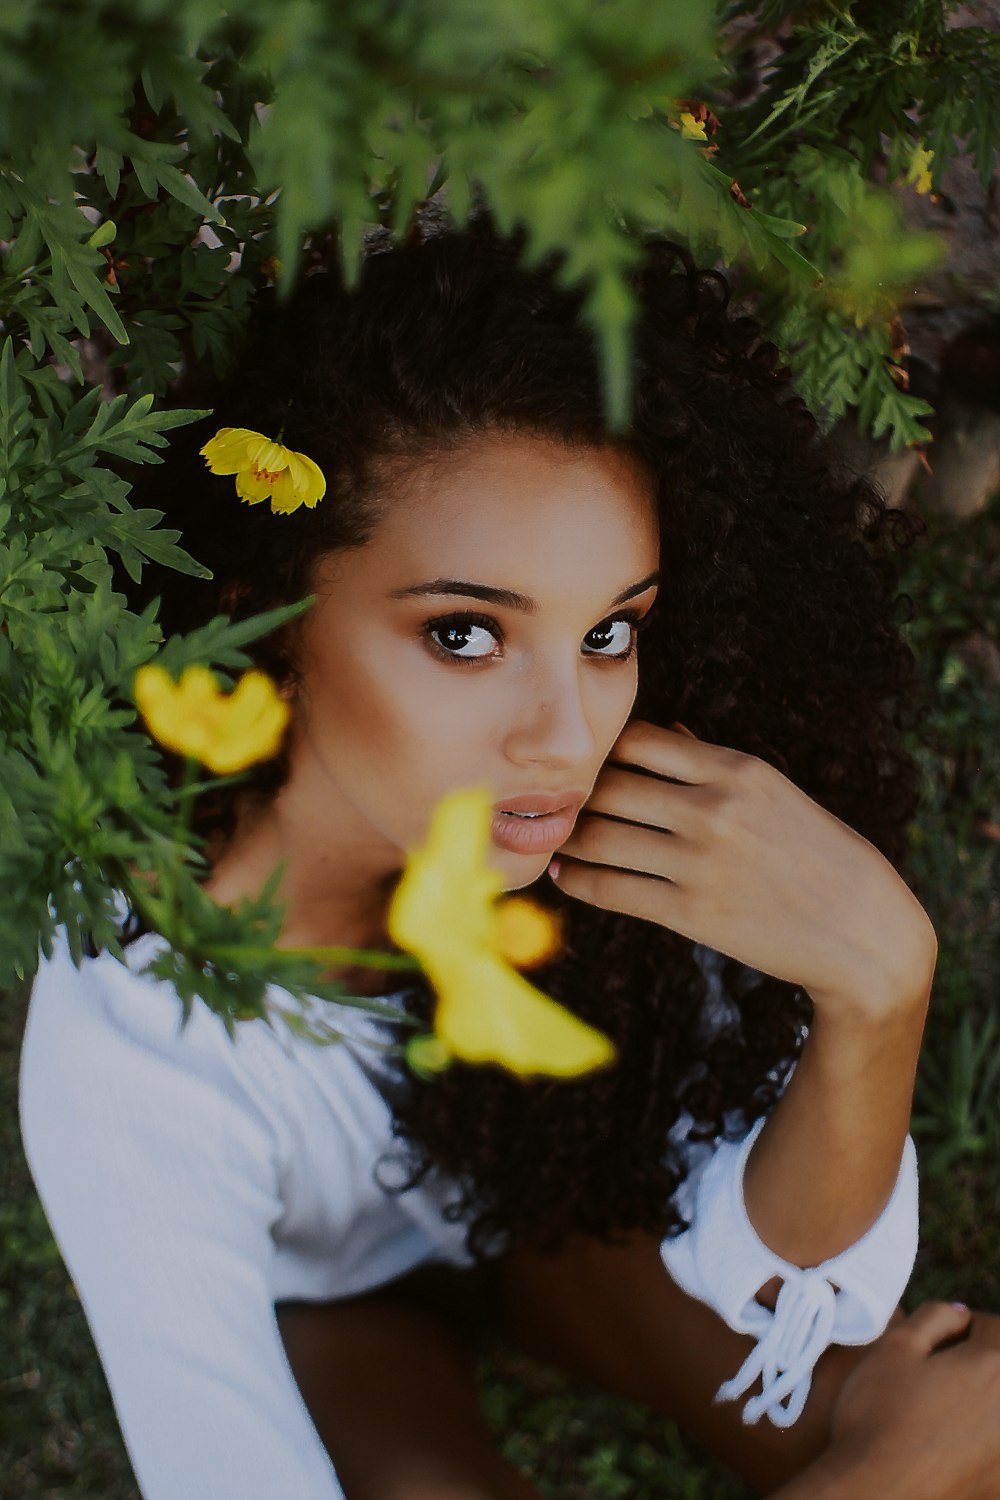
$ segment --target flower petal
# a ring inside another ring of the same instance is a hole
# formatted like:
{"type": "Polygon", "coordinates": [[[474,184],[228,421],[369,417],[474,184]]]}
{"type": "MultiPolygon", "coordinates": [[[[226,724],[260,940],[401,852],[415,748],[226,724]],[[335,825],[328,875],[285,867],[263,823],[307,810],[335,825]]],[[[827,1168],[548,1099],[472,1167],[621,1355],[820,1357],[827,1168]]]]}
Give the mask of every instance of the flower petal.
{"type": "Polygon", "coordinates": [[[248,429],[227,427],[219,430],[200,450],[200,454],[205,457],[208,468],[213,474],[233,474],[249,465],[248,444],[255,440],[262,440],[260,434],[248,429]]]}
{"type": "Polygon", "coordinates": [[[223,716],[210,749],[211,759],[206,758],[206,763],[219,774],[228,774],[270,757],[277,752],[290,716],[289,707],[278,695],[271,680],[263,673],[251,670],[244,674],[231,696],[222,701],[223,716]]]}
{"type": "Polygon", "coordinates": [[[151,663],[137,672],[134,684],[134,691],[137,703],[153,736],[163,745],[176,753],[199,758],[206,737],[206,717],[211,713],[212,695],[216,692],[213,675],[204,668],[190,667],[185,670],[179,683],[175,684],[162,667],[151,663]]]}
{"type": "Polygon", "coordinates": [[[326,479],[322,471],[316,463],[306,455],[294,451],[289,453],[289,465],[296,491],[301,503],[310,508],[314,507],[326,493],[326,479]]]}
{"type": "Polygon", "coordinates": [[[470,960],[461,979],[442,984],[434,1020],[435,1032],[458,1058],[471,1063],[497,1062],[520,1076],[539,1074],[570,1077],[608,1064],[616,1054],[611,1040],[542,993],[491,954],[470,960]]]}
{"type": "Polygon", "coordinates": [[[258,470],[266,470],[273,474],[287,469],[291,452],[282,445],[259,434],[254,434],[252,441],[247,444],[247,454],[251,465],[258,470]]]}
{"type": "Polygon", "coordinates": [[[165,669],[156,664],[146,664],[138,669],[134,677],[133,691],[137,706],[152,734],[163,742],[163,729],[169,734],[176,717],[175,703],[177,691],[176,686],[165,669]]]}
{"type": "Polygon", "coordinates": [[[261,475],[252,469],[245,469],[238,473],[236,479],[236,488],[240,498],[249,504],[257,504],[272,497],[275,481],[261,475]]]}
{"type": "Polygon", "coordinates": [[[706,122],[698,120],[689,110],[680,113],[681,130],[682,138],[689,140],[695,140],[703,142],[707,142],[706,122]]]}
{"type": "Polygon", "coordinates": [[[561,945],[561,925],[556,915],[526,897],[512,896],[498,903],[495,908],[492,944],[498,953],[513,965],[520,967],[536,964],[555,956],[561,945]]]}
{"type": "Polygon", "coordinates": [[[296,490],[292,473],[290,469],[286,468],[271,483],[271,509],[274,514],[289,514],[297,510],[302,502],[301,497],[296,490]]]}
{"type": "Polygon", "coordinates": [[[907,184],[912,184],[919,195],[926,195],[931,191],[932,183],[932,176],[931,167],[935,154],[934,150],[924,148],[918,143],[914,148],[911,156],[907,175],[905,180],[907,184]]]}
{"type": "Polygon", "coordinates": [[[492,927],[492,900],[505,888],[502,874],[484,865],[492,819],[493,793],[487,786],[451,791],[436,806],[424,848],[411,853],[391,905],[389,934],[395,942],[422,960],[432,952],[440,954],[452,948],[464,953],[470,945],[488,948],[492,927]]]}

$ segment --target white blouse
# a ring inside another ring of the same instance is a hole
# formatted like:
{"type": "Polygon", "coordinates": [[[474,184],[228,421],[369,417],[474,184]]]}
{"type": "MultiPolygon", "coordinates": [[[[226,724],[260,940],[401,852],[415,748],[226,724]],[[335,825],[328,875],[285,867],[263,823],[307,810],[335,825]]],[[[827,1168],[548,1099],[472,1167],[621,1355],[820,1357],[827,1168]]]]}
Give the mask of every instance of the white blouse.
{"type": "MultiPolygon", "coordinates": [[[[364,1042],[379,1036],[379,1024],[359,1012],[314,1001],[318,1014],[336,1017],[355,1041],[323,1047],[294,1035],[281,1016],[298,1008],[280,988],[269,991],[271,1019],[238,1023],[235,1041],[207,1006],[196,1004],[185,1028],[173,986],[139,973],[165,940],[148,933],[129,945],[124,966],[105,952],[75,968],[62,934],[33,987],[21,1063],[21,1134],[37,1189],[88,1319],[140,1488],[147,1500],[275,1500],[343,1500],[343,1493],[287,1363],[275,1315],[277,1301],[341,1299],[374,1288],[432,1260],[467,1267],[463,1227],[444,1216],[455,1185],[435,1172],[404,1193],[385,1192],[373,1174],[378,1159],[395,1147],[389,1098],[398,1066],[364,1042]]],[[[718,1399],[742,1395],[761,1376],[764,1390],[745,1404],[744,1420],[790,1425],[802,1410],[816,1359],[829,1342],[866,1343],[882,1332],[908,1280],[917,1247],[916,1155],[908,1141],[894,1194],[880,1218],[859,1243],[829,1262],[803,1272],[772,1253],[756,1236],[743,1207],[741,1171],[759,1124],[742,1141],[705,1148],[688,1184],[691,1228],[662,1245],[664,1265],[680,1286],[759,1342],[718,1399]],[[777,1274],[785,1280],[773,1314],[754,1301],[756,1290],[777,1274]]]]}

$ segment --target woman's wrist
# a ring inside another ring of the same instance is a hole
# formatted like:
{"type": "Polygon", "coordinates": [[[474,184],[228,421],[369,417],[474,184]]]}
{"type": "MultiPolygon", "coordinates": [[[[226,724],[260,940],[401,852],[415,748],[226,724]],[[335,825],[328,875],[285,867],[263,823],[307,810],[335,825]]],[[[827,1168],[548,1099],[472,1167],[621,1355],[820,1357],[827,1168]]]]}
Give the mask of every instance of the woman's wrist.
{"type": "Polygon", "coordinates": [[[937,959],[938,946],[934,929],[922,907],[913,899],[907,910],[907,918],[886,925],[891,938],[878,955],[854,961],[853,968],[845,968],[835,982],[806,985],[806,989],[813,1003],[815,1017],[831,1022],[839,1020],[878,1026],[908,1021],[922,1025],[929,1000],[937,959]]]}
{"type": "Polygon", "coordinates": [[[915,1075],[930,999],[930,983],[925,981],[898,992],[889,1000],[887,991],[882,991],[884,1003],[875,1003],[870,992],[866,998],[843,999],[838,1003],[815,1010],[803,1056],[809,1054],[809,1070],[819,1079],[828,1079],[841,1085],[858,1075],[869,1073],[873,1066],[885,1067],[898,1081],[909,1068],[915,1075]]]}
{"type": "Polygon", "coordinates": [[[784,1094],[749,1153],[743,1181],[744,1202],[749,1221],[764,1244],[786,1260],[803,1267],[817,1265],[845,1251],[872,1227],[883,1211],[898,1180],[912,1104],[912,1092],[929,993],[928,981],[923,986],[898,995],[876,1015],[860,1006],[834,1005],[816,1014],[801,1058],[784,1094]]]}

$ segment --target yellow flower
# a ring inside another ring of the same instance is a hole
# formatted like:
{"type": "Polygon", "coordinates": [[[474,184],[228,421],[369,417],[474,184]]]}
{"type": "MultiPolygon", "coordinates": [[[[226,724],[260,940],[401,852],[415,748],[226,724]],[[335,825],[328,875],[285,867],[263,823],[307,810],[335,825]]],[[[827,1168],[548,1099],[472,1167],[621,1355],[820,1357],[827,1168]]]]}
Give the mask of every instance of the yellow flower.
{"type": "Polygon", "coordinates": [[[242,676],[231,695],[220,693],[214,674],[203,666],[187,666],[176,684],[162,666],[148,664],[138,668],[134,683],[135,700],[153,736],[168,749],[200,761],[217,774],[228,775],[276,754],[289,717],[289,706],[280,699],[269,677],[253,669],[242,676]]]}
{"type": "Polygon", "coordinates": [[[934,151],[925,149],[917,144],[912,154],[907,175],[905,180],[907,184],[914,184],[917,194],[924,195],[930,192],[932,180],[930,165],[934,157],[934,151]]]}
{"type": "Polygon", "coordinates": [[[530,962],[552,951],[558,930],[549,914],[520,897],[507,916],[494,904],[503,887],[503,877],[485,864],[493,813],[490,788],[483,786],[454,791],[443,798],[434,811],[425,847],[411,852],[388,912],[388,932],[393,941],[419,959],[438,995],[434,1024],[435,1033],[451,1054],[471,1063],[497,1062],[519,1075],[546,1074],[570,1077],[609,1063],[615,1050],[610,1040],[534,987],[505,961],[530,962]],[[526,932],[525,908],[530,906],[532,930],[526,932]]]}
{"type": "Polygon", "coordinates": [[[526,967],[541,963],[556,955],[561,947],[561,931],[559,922],[555,915],[527,898],[512,896],[498,903],[494,909],[492,935],[493,945],[515,967],[526,967]]]}
{"type": "Polygon", "coordinates": [[[680,113],[681,135],[683,139],[702,141],[707,142],[706,122],[698,120],[690,111],[684,111],[680,113]]]}
{"type": "Polygon", "coordinates": [[[249,429],[221,428],[200,450],[212,474],[236,475],[236,488],[240,498],[252,505],[270,499],[272,513],[289,514],[301,506],[314,507],[326,492],[326,479],[317,464],[311,459],[249,429]]]}

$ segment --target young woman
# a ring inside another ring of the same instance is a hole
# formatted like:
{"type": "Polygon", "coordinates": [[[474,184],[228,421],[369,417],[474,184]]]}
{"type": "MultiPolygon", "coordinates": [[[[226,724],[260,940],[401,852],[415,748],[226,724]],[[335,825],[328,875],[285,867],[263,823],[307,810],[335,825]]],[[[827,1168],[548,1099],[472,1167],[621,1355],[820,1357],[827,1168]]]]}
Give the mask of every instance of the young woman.
{"type": "MultiPolygon", "coordinates": [[[[765,1491],[797,1474],[787,1496],[858,1494],[860,1478],[915,1497],[914,1472],[936,1474],[934,1495],[979,1495],[998,1443],[982,1433],[998,1402],[994,1327],[981,1318],[964,1349],[923,1357],[969,1324],[962,1310],[926,1308],[857,1362],[890,1321],[915,1255],[917,1183],[907,1117],[937,946],[929,920],[898,872],[917,786],[898,731],[913,664],[895,625],[885,522],[906,526],[863,482],[843,479],[753,320],[731,313],[723,279],[652,243],[634,280],[639,305],[633,419],[624,435],[606,429],[593,336],[552,266],[529,271],[484,218],[460,234],[428,216],[403,247],[376,236],[354,292],[329,271],[309,277],[288,309],[261,310],[239,374],[165,467],[156,498],[214,574],[211,585],[160,577],[165,631],[316,594],[301,622],[255,648],[293,709],[283,751],[230,794],[202,803],[214,898],[233,903],[283,864],[284,943],[389,947],[385,913],[408,850],[423,842],[432,809],[449,789],[488,780],[497,791],[491,860],[506,882],[564,914],[568,944],[533,980],[616,1040],[617,1066],[568,1083],[455,1065],[434,1082],[416,1081],[369,1044],[395,1030],[345,1012],[351,1043],[321,1050],[276,1027],[243,1022],[235,1044],[204,1006],[181,1033],[176,996],[141,970],[164,939],[131,926],[127,966],[96,952],[76,971],[63,948],[41,967],[22,1055],[22,1126],[31,1169],[91,1324],[141,1487],[148,1498],[452,1496],[533,1494],[492,1450],[475,1410],[469,1352],[438,1296],[437,1278],[486,1293],[490,1314],[528,1348],[670,1412],[765,1491]],[[231,481],[209,473],[197,450],[227,424],[276,436],[319,463],[329,488],[319,505],[285,514],[239,504],[231,481]],[[930,1408],[961,1424],[961,1455],[929,1469],[930,1408]]],[[[389,998],[426,1021],[435,997],[422,979],[389,998]]],[[[365,970],[340,975],[354,993],[385,993],[388,978],[365,970]]]]}

